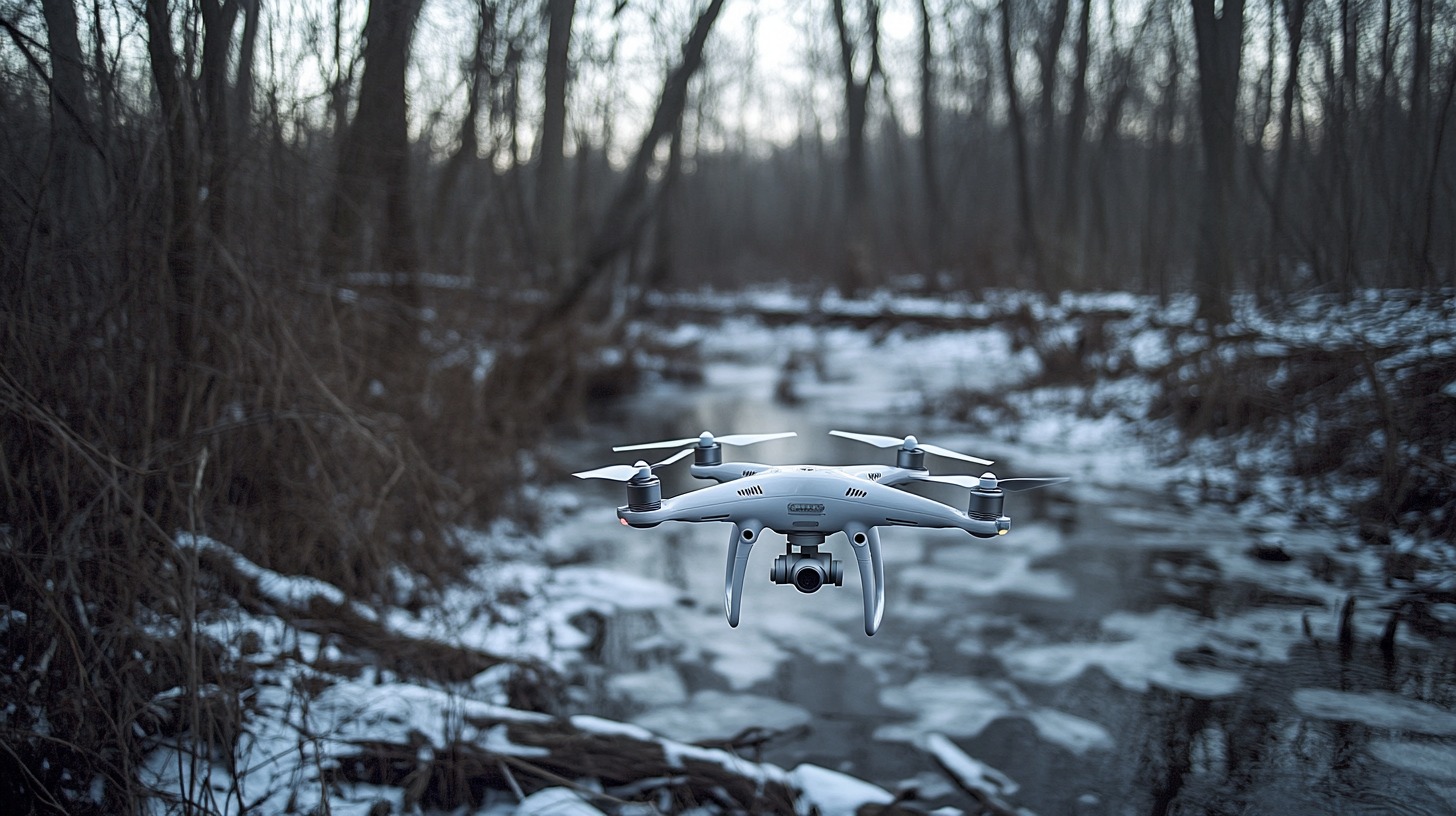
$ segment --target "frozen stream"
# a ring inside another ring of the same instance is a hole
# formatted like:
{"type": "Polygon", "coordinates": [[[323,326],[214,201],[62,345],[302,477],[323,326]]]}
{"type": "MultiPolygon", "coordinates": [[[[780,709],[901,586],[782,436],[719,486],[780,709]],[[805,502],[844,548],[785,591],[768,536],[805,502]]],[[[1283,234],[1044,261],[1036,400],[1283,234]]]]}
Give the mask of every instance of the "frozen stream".
{"type": "MultiPolygon", "coordinates": [[[[635,721],[681,740],[727,739],[750,726],[801,729],[798,737],[771,742],[762,757],[789,768],[806,761],[863,777],[891,790],[913,782],[928,801],[969,807],[923,748],[938,733],[1015,781],[1008,802],[1047,813],[1450,812],[1456,808],[1456,652],[1449,637],[1399,626],[1392,652],[1378,644],[1398,595],[1380,585],[1377,557],[1327,530],[1180,501],[1166,483],[1183,474],[1155,468],[1119,422],[1079,419],[1066,407],[995,433],[972,434],[919,416],[923,388],[972,385],[990,391],[1031,366],[996,330],[930,335],[805,328],[766,330],[731,321],[702,333],[708,364],[703,385],[658,384],[605,406],[564,453],[586,468],[619,461],[610,445],[714,433],[798,431],[798,438],[724,451],[730,458],[771,463],[849,464],[889,461],[881,450],[826,436],[830,428],[919,437],[996,461],[998,476],[1071,475],[1075,482],[1008,498],[1012,535],[988,543],[954,531],[883,530],[888,592],[884,624],[874,638],[863,635],[858,574],[843,536],[830,537],[827,549],[846,562],[844,586],[806,595],[767,580],[782,537],[766,535],[753,552],[740,627],[728,628],[721,605],[726,524],[666,525],[647,531],[620,527],[613,513],[622,489],[605,481],[568,485],[567,510],[549,535],[577,546],[589,565],[625,575],[614,615],[578,626],[594,636],[584,710],[635,721]],[[774,399],[785,361],[793,351],[818,353],[823,370],[805,365],[792,380],[798,403],[774,399]],[[1354,595],[1353,643],[1338,640],[1340,607],[1354,595]],[[662,594],[663,585],[682,592],[676,603],[634,602],[633,593],[662,594]]],[[[699,486],[682,464],[663,474],[666,496],[699,486]]],[[[960,489],[934,486],[926,494],[960,505],[960,489]]],[[[980,472],[942,459],[930,464],[938,472],[980,472]]]]}

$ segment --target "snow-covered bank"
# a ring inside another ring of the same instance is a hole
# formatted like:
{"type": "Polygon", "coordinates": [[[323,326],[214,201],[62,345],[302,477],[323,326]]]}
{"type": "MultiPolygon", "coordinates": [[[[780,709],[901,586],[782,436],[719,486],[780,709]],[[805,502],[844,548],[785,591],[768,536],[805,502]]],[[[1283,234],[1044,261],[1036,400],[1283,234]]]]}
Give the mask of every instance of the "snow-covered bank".
{"type": "MultiPolygon", "coordinates": [[[[246,689],[237,733],[229,744],[210,742],[187,730],[162,733],[140,774],[156,792],[150,812],[169,813],[182,800],[217,814],[312,812],[372,814],[429,809],[495,814],[556,812],[599,813],[755,811],[848,814],[864,802],[889,802],[891,794],[844,774],[806,764],[789,771],[772,764],[747,760],[724,748],[708,748],[659,736],[640,726],[589,716],[561,716],[513,707],[512,674],[538,660],[565,672],[591,638],[572,623],[586,610],[608,615],[674,604],[679,594],[655,582],[589,568],[547,568],[524,558],[502,570],[483,571],[452,590],[433,615],[419,616],[395,609],[380,615],[351,603],[336,588],[315,579],[280,576],[211,539],[186,536],[178,546],[212,557],[223,581],[244,581],[246,602],[216,606],[200,620],[199,633],[222,645],[246,689]],[[485,655],[487,644],[506,651],[497,664],[463,681],[380,668],[382,648],[467,649],[485,655]],[[375,637],[367,646],[340,621],[319,625],[332,611],[379,624],[400,639],[387,648],[375,637]],[[515,625],[477,619],[503,613],[516,617],[515,625]],[[510,639],[491,633],[512,630],[510,639]]],[[[154,704],[165,720],[172,700],[199,691],[180,687],[159,695],[154,704]]],[[[516,538],[504,531],[495,540],[508,550],[516,538]]]]}

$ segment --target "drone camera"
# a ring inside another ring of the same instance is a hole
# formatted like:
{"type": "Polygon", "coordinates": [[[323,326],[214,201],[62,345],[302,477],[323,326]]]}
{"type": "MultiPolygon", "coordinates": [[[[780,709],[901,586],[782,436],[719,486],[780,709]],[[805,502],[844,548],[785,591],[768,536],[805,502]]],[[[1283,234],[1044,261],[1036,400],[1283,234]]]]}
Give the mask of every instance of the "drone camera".
{"type": "Polygon", "coordinates": [[[815,592],[827,584],[838,586],[843,586],[843,561],[832,559],[828,554],[812,553],[787,553],[776,557],[771,570],[771,580],[778,585],[790,584],[800,591],[807,594],[815,592]]]}

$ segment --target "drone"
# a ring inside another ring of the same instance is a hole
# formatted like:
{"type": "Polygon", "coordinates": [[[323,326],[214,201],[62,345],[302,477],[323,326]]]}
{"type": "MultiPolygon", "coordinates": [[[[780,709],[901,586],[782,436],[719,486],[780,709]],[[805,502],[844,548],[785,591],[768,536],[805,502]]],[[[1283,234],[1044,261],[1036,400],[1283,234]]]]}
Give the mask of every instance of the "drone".
{"type": "Polygon", "coordinates": [[[616,452],[681,448],[678,452],[654,464],[613,465],[572,474],[581,479],[603,479],[626,483],[627,504],[616,509],[621,524],[645,530],[666,522],[725,522],[733,525],[726,560],[724,606],[729,626],[738,627],[744,581],[750,553],[765,529],[787,536],[786,551],[774,560],[769,576],[774,583],[812,594],[827,585],[843,586],[843,563],[820,551],[829,535],[843,532],[857,561],[861,581],[866,636],[874,636],[881,623],[885,605],[884,572],[878,527],[954,528],[985,540],[1009,533],[1012,521],[1002,513],[1005,494],[1066,482],[1068,477],[999,479],[989,471],[980,476],[931,474],[925,463],[927,454],[987,466],[994,462],[926,443],[909,434],[903,438],[830,430],[830,435],[895,450],[895,466],[772,465],[723,461],[723,446],[744,446],[797,435],[793,432],[715,436],[707,430],[697,437],[614,447],[616,452]],[[656,471],[693,454],[691,475],[718,483],[665,499],[656,471]],[[969,493],[966,511],[898,488],[919,481],[964,487],[969,493]]]}

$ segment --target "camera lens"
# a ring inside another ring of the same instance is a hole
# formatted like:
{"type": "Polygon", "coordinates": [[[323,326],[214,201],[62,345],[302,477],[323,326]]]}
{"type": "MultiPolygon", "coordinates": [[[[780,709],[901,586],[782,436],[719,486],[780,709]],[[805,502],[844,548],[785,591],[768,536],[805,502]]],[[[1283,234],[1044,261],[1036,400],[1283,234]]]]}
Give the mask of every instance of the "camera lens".
{"type": "Polygon", "coordinates": [[[824,584],[824,575],[821,567],[817,562],[805,560],[796,567],[793,574],[793,581],[796,588],[802,592],[809,593],[817,591],[824,584]]]}

